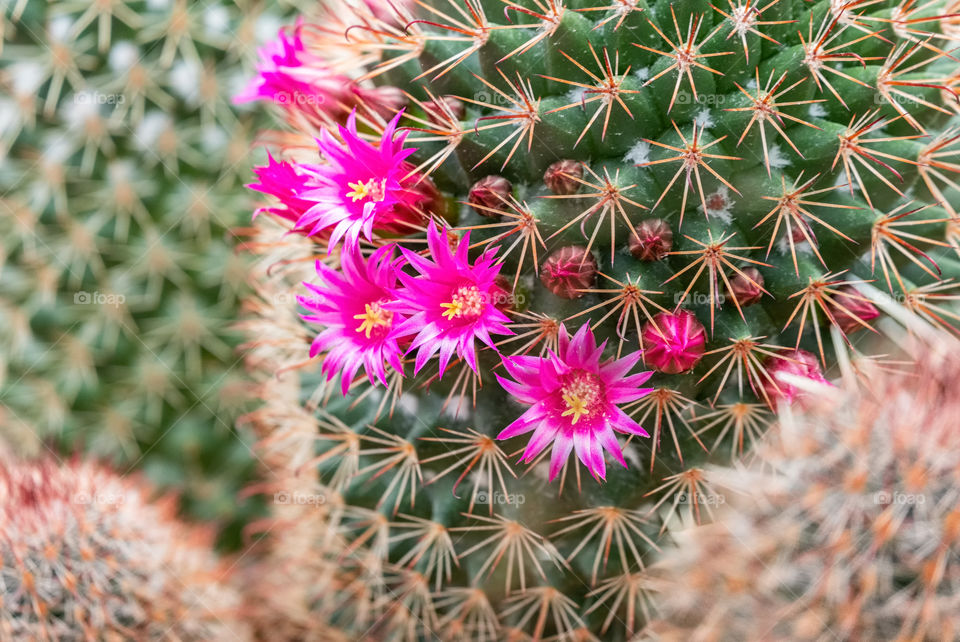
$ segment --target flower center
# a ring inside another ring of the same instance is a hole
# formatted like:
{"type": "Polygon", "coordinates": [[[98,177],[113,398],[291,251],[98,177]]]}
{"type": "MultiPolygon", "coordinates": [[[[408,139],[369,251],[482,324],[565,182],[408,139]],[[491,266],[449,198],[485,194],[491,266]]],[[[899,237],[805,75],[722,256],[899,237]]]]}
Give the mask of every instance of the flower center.
{"type": "Polygon", "coordinates": [[[575,425],[581,417],[589,415],[596,410],[596,406],[601,396],[601,383],[596,375],[581,370],[573,373],[569,376],[561,389],[562,398],[566,408],[561,414],[562,417],[571,417],[571,424],[575,425]]]}
{"type": "Polygon", "coordinates": [[[441,303],[440,307],[444,309],[442,316],[450,320],[457,319],[461,319],[472,320],[480,316],[485,304],[485,297],[475,285],[469,286],[461,286],[454,292],[449,303],[441,303]]]}
{"type": "Polygon", "coordinates": [[[391,327],[393,318],[393,312],[382,308],[379,302],[374,302],[365,304],[365,312],[353,316],[354,319],[361,321],[361,323],[356,329],[357,332],[363,332],[366,338],[370,340],[372,331],[391,327]]]}
{"type": "Polygon", "coordinates": [[[365,182],[349,182],[348,186],[352,190],[345,195],[350,198],[355,202],[365,199],[378,202],[383,200],[385,196],[385,180],[379,181],[374,177],[365,182]]]}

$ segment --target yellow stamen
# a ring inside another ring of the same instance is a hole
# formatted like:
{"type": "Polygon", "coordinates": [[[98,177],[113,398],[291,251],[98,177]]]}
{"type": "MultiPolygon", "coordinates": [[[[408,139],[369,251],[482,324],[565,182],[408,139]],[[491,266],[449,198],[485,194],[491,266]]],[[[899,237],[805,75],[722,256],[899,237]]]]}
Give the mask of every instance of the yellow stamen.
{"type": "Polygon", "coordinates": [[[441,303],[441,307],[445,309],[442,316],[450,320],[461,315],[463,310],[463,301],[455,299],[449,303],[441,303]]]}
{"type": "Polygon", "coordinates": [[[586,402],[578,396],[573,394],[564,394],[562,397],[568,408],[560,414],[564,417],[572,415],[571,424],[576,424],[581,416],[590,414],[586,406],[586,402]]]}
{"type": "Polygon", "coordinates": [[[347,193],[346,196],[350,197],[355,202],[365,198],[370,195],[372,185],[374,181],[373,179],[366,182],[356,182],[348,183],[348,187],[350,187],[352,191],[347,193]]]}
{"type": "Polygon", "coordinates": [[[353,318],[362,321],[361,325],[355,329],[358,332],[364,332],[366,338],[370,338],[372,330],[379,327],[389,327],[392,320],[392,312],[383,310],[378,303],[367,303],[365,306],[365,313],[354,315],[353,318]]]}
{"type": "Polygon", "coordinates": [[[485,303],[484,297],[475,285],[469,286],[461,286],[452,294],[450,303],[440,303],[444,311],[441,315],[449,320],[456,318],[475,319],[482,313],[485,303]]]}

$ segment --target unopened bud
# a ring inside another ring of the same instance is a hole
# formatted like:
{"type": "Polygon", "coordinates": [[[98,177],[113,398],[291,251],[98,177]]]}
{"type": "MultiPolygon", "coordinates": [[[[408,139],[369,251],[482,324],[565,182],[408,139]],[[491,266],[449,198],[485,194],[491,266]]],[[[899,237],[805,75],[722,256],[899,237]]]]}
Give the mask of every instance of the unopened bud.
{"type": "Polygon", "coordinates": [[[505,209],[512,191],[512,184],[507,179],[500,176],[492,175],[484,178],[474,184],[470,189],[467,201],[478,214],[488,217],[496,217],[497,213],[491,209],[499,211],[505,209]]]}
{"type": "Polygon", "coordinates": [[[432,100],[424,103],[424,108],[430,116],[441,123],[449,121],[451,116],[458,121],[462,120],[465,114],[465,107],[463,102],[452,96],[440,96],[432,100]]]}
{"type": "Polygon", "coordinates": [[[641,222],[635,229],[636,233],[629,236],[629,251],[636,258],[643,261],[656,261],[661,259],[672,249],[673,241],[673,233],[669,224],[661,219],[648,219],[641,222]]]}
{"type": "Polygon", "coordinates": [[[561,160],[550,165],[547,169],[544,175],[544,182],[550,191],[558,195],[571,195],[576,193],[579,189],[581,184],[578,179],[582,179],[583,175],[583,166],[580,162],[572,160],[561,160]]]}
{"type": "Polygon", "coordinates": [[[791,404],[801,395],[801,390],[779,377],[783,374],[806,378],[819,383],[826,383],[816,357],[810,352],[803,350],[794,350],[778,356],[771,356],[763,363],[769,377],[764,377],[761,383],[763,397],[771,407],[775,408],[779,399],[791,404]]]}
{"type": "Polygon", "coordinates": [[[740,307],[746,307],[758,302],[763,295],[764,280],[762,275],[759,270],[753,267],[746,267],[739,273],[734,275],[730,280],[731,292],[740,307]]]}
{"type": "Polygon", "coordinates": [[[559,249],[552,253],[541,266],[540,273],[541,282],[556,296],[567,299],[573,299],[580,298],[584,294],[583,290],[590,288],[595,284],[598,270],[598,265],[593,255],[581,246],[568,246],[559,249]]]}
{"type": "Polygon", "coordinates": [[[878,309],[852,286],[842,286],[833,300],[835,304],[831,310],[837,325],[844,334],[851,334],[866,327],[866,323],[878,317],[880,313],[878,309]]]}
{"type": "Polygon", "coordinates": [[[700,361],[705,351],[706,337],[704,327],[690,311],[681,309],[675,313],[667,312],[658,314],[653,318],[653,322],[647,322],[641,332],[644,362],[655,369],[668,374],[676,374],[690,370],[700,361]]]}

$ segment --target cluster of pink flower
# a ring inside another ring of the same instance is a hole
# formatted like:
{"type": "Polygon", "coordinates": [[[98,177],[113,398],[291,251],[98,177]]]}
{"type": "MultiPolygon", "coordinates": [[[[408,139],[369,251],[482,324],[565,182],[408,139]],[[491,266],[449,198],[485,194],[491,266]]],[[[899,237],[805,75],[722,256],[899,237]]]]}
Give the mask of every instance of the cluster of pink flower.
{"type": "MultiPolygon", "coordinates": [[[[514,335],[509,326],[510,283],[500,275],[502,263],[496,247],[489,247],[471,262],[469,231],[461,235],[430,219],[442,208],[442,199],[429,177],[418,172],[407,160],[417,149],[405,147],[406,133],[396,131],[403,111],[398,106],[375,145],[359,135],[355,107],[368,99],[356,83],[332,73],[306,50],[298,23],[291,36],[282,31],[277,42],[264,48],[260,72],[239,100],[267,99],[299,114],[324,115],[318,146],[322,164],[294,163],[269,158],[267,165],[255,169],[259,181],[249,187],[277,198],[280,204],[262,209],[292,224],[292,231],[326,243],[328,255],[339,250],[337,269],[317,260],[318,283],[306,283],[309,293],[297,299],[308,312],[303,318],[322,327],[311,346],[310,358],[322,356],[322,371],[330,381],[339,375],[343,394],[347,394],[362,367],[371,385],[388,385],[388,368],[404,377],[404,356],[414,353],[414,376],[438,355],[438,378],[442,378],[454,356],[479,374],[477,340],[498,356],[510,378],[496,376],[502,387],[528,410],[498,435],[499,440],[533,432],[521,460],[531,462],[553,443],[549,479],[556,477],[573,451],[595,478],[605,479],[604,449],[626,467],[616,434],[650,436],[619,407],[645,397],[652,389],[642,387],[653,372],[629,373],[640,360],[665,373],[688,372],[705,353],[705,331],[693,315],[682,311],[661,314],[642,333],[643,348],[616,360],[601,361],[606,342],[598,344],[587,320],[571,338],[562,323],[557,330],[557,349],[542,356],[501,356],[492,336],[514,335]],[[405,236],[424,229],[425,222],[427,250],[419,253],[401,245],[405,236]],[[365,255],[362,244],[375,250],[365,255]]],[[[795,360],[786,358],[784,367],[791,369],[795,360]]]]}

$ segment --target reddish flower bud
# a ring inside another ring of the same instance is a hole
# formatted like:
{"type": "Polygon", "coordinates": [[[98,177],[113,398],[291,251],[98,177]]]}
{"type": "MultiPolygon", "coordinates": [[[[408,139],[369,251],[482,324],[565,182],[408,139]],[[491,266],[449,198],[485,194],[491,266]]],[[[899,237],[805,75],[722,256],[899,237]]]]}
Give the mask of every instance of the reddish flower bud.
{"type": "Polygon", "coordinates": [[[839,289],[840,293],[835,296],[833,300],[836,305],[831,308],[836,324],[844,334],[851,334],[864,328],[866,323],[878,317],[880,313],[878,309],[852,286],[841,286],[839,289]]]}
{"type": "Polygon", "coordinates": [[[811,242],[814,246],[818,245],[816,236],[813,229],[807,221],[801,219],[799,223],[795,223],[792,227],[792,239],[794,243],[811,242]]]}
{"type": "Polygon", "coordinates": [[[465,114],[465,107],[462,101],[452,96],[440,96],[435,99],[424,103],[424,108],[430,116],[442,123],[448,121],[451,114],[457,121],[462,120],[465,114]]]}
{"type": "Polygon", "coordinates": [[[741,307],[746,307],[758,302],[763,295],[764,280],[762,275],[759,270],[753,267],[747,267],[742,270],[742,274],[735,274],[730,281],[732,295],[741,307]]]}
{"type": "MultiPolygon", "coordinates": [[[[395,206],[393,216],[388,220],[376,223],[375,228],[379,231],[405,235],[410,234],[415,227],[423,223],[423,211],[432,212],[441,217],[446,208],[445,201],[442,195],[435,185],[430,177],[414,173],[409,179],[408,194],[417,195],[413,204],[399,203],[395,206]]],[[[410,172],[415,168],[412,164],[404,162],[401,166],[405,172],[410,172]]]]}
{"type": "Polygon", "coordinates": [[[771,378],[762,377],[762,396],[771,408],[775,409],[777,402],[784,399],[789,405],[802,395],[802,391],[793,385],[779,378],[779,375],[784,374],[802,377],[821,383],[827,383],[823,375],[817,358],[810,352],[803,350],[794,350],[775,357],[768,357],[764,363],[764,367],[771,378]]]}
{"type": "Polygon", "coordinates": [[[582,179],[583,175],[583,166],[580,162],[572,160],[561,160],[550,165],[547,169],[544,175],[544,182],[550,191],[558,195],[570,195],[576,193],[579,189],[581,184],[577,179],[582,179]]]}
{"type": "Polygon", "coordinates": [[[506,179],[500,176],[492,175],[484,178],[474,184],[470,189],[468,197],[468,202],[478,214],[489,217],[497,217],[496,213],[489,210],[503,210],[512,192],[512,184],[506,179]]]}
{"type": "Polygon", "coordinates": [[[659,371],[669,374],[676,374],[690,370],[699,362],[705,351],[706,340],[704,327],[691,312],[682,309],[674,313],[667,312],[656,315],[652,322],[647,322],[642,330],[641,339],[644,352],[643,356],[645,363],[659,371]]]}
{"type": "Polygon", "coordinates": [[[595,283],[598,270],[598,265],[593,255],[581,246],[566,246],[555,251],[545,260],[540,270],[540,278],[544,285],[556,296],[567,299],[575,299],[584,296],[582,290],[592,287],[595,283]]]}
{"type": "Polygon", "coordinates": [[[500,310],[504,312],[511,311],[514,307],[515,300],[514,291],[511,281],[502,275],[498,275],[494,281],[494,285],[490,293],[493,298],[494,305],[500,310]]]}
{"type": "Polygon", "coordinates": [[[648,219],[641,222],[636,228],[636,234],[631,234],[629,240],[629,251],[636,258],[643,261],[656,261],[661,259],[672,249],[673,235],[672,230],[668,223],[661,219],[648,219]]]}

